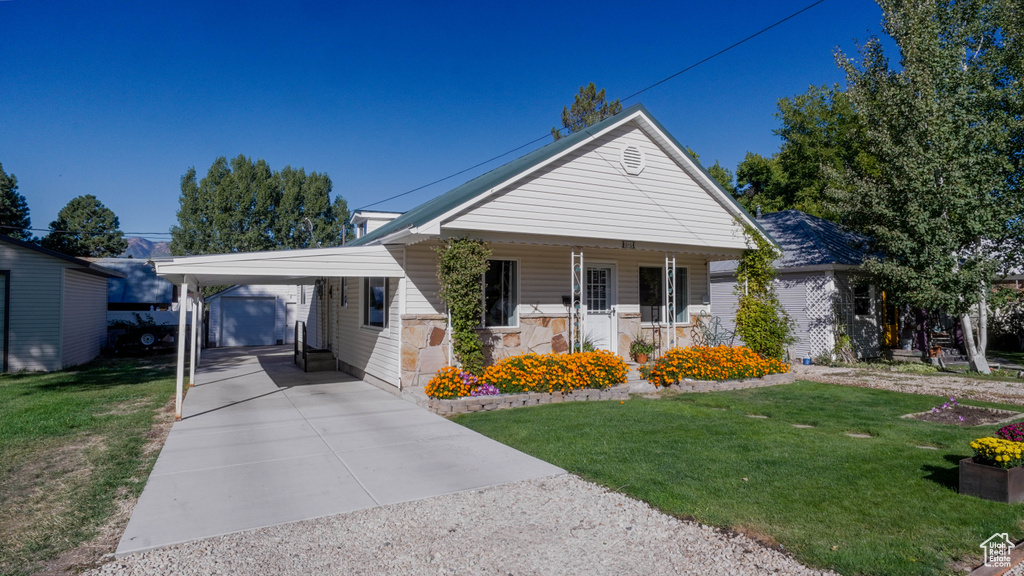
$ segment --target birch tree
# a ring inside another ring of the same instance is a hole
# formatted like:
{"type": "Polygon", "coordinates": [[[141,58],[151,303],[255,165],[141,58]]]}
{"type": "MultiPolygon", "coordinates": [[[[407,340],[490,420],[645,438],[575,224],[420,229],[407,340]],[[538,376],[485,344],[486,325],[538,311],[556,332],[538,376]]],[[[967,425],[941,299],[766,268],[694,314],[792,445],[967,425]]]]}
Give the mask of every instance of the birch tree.
{"type": "Polygon", "coordinates": [[[883,27],[899,49],[899,66],[892,66],[880,40],[874,37],[860,47],[857,61],[837,50],[837,63],[846,72],[848,94],[863,125],[861,146],[876,159],[869,171],[850,163],[832,173],[835,183],[829,187],[830,207],[849,225],[869,235],[876,254],[864,265],[887,291],[915,307],[945,311],[960,317],[972,369],[986,373],[986,295],[1000,264],[1000,255],[991,247],[1007,238],[1023,212],[1020,185],[1022,159],[1021,38],[1019,27],[1023,16],[1020,0],[939,1],[878,0],[884,14],[883,27]],[[969,315],[974,310],[980,315],[977,335],[969,315]]]}

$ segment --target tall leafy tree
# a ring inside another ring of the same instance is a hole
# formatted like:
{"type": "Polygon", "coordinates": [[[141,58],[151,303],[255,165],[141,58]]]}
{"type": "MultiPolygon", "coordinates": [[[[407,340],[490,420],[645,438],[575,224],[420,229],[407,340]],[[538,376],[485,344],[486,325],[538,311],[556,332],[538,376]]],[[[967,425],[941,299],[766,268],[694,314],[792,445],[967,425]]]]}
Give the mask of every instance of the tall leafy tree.
{"type": "MultiPolygon", "coordinates": [[[[605,93],[605,89],[597,90],[595,85],[592,81],[588,86],[581,86],[571,107],[563,107],[562,116],[562,125],[569,133],[573,133],[602,120],[616,114],[622,110],[622,106],[618,99],[607,101],[605,93]]],[[[562,137],[561,129],[553,127],[551,131],[553,137],[556,141],[562,137]]]]}
{"type": "Polygon", "coordinates": [[[739,200],[747,208],[752,210],[759,206],[766,212],[788,209],[796,209],[824,218],[838,220],[838,215],[827,208],[824,192],[830,171],[849,164],[872,165],[872,159],[859,145],[862,126],[849,96],[837,86],[811,86],[806,93],[779,100],[777,116],[782,126],[773,132],[783,140],[779,151],[769,159],[750,152],[736,169],[740,191],[739,200]]]}
{"type": "Polygon", "coordinates": [[[172,228],[171,253],[177,255],[186,255],[331,246],[340,244],[343,225],[348,219],[347,203],[339,196],[331,203],[332,182],[326,174],[314,172],[307,174],[304,169],[288,167],[274,172],[264,160],[255,160],[240,155],[229,161],[223,157],[216,159],[203,178],[197,182],[197,172],[191,167],[182,178],[177,225],[172,228]]]}
{"type": "Polygon", "coordinates": [[[869,169],[851,162],[835,173],[838,184],[830,187],[831,206],[846,222],[867,233],[878,256],[864,264],[890,293],[915,306],[959,315],[973,369],[988,372],[985,358],[986,293],[999,264],[999,254],[990,249],[991,243],[1003,240],[1024,211],[1020,186],[1022,166],[1022,82],[1020,21],[1023,16],[1019,1],[984,0],[951,2],[898,0],[878,0],[885,16],[883,26],[899,48],[900,66],[894,70],[878,38],[861,45],[859,62],[837,51],[837,61],[848,77],[848,94],[863,123],[862,147],[877,160],[869,169]],[[969,312],[977,306],[980,311],[979,335],[975,338],[969,312]]]}
{"type": "Polygon", "coordinates": [[[50,223],[50,231],[42,240],[42,246],[72,256],[97,257],[116,257],[123,253],[128,245],[119,226],[119,220],[116,215],[93,195],[83,195],[72,199],[67,205],[60,210],[56,220],[50,223]]]}
{"type": "MultiPolygon", "coordinates": [[[[706,169],[708,172],[729,194],[736,195],[736,188],[734,182],[734,176],[732,172],[721,165],[717,158],[714,164],[706,169]]],[[[699,163],[699,154],[688,146],[684,146],[685,151],[699,163]]]]}
{"type": "Polygon", "coordinates": [[[0,234],[27,241],[32,240],[30,216],[29,208],[25,197],[18,192],[18,182],[14,174],[8,174],[4,172],[2,164],[0,164],[0,234]]]}

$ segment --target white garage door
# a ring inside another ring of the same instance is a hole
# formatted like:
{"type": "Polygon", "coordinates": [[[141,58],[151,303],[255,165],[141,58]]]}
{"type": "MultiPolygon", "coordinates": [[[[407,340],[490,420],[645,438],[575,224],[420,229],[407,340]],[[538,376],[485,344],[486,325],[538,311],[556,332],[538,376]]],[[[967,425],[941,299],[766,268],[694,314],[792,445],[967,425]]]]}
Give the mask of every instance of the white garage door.
{"type": "Polygon", "coordinates": [[[222,301],[222,330],[223,342],[220,346],[247,346],[272,345],[276,343],[275,334],[275,298],[262,298],[224,297],[222,301]]]}

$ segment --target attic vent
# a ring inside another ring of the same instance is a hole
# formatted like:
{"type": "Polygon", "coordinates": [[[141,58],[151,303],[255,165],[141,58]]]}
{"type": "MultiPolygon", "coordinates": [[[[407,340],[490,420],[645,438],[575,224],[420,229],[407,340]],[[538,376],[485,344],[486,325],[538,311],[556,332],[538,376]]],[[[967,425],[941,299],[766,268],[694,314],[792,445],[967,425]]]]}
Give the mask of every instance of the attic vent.
{"type": "Polygon", "coordinates": [[[623,148],[621,154],[621,163],[627,174],[633,175],[637,175],[641,173],[645,167],[645,155],[638,147],[630,145],[623,148]]]}

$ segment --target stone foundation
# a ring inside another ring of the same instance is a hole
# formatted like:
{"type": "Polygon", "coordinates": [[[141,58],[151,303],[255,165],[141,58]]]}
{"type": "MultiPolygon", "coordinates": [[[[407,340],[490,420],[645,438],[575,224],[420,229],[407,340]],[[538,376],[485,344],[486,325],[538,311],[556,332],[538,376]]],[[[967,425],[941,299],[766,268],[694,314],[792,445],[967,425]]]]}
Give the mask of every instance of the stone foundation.
{"type": "Polygon", "coordinates": [[[484,348],[485,364],[490,365],[508,357],[534,352],[540,354],[568,352],[569,348],[568,315],[554,316],[538,314],[521,314],[518,327],[492,327],[478,330],[484,348]]]}
{"type": "Polygon", "coordinates": [[[402,323],[400,356],[401,368],[401,382],[403,388],[425,386],[438,370],[449,365],[448,353],[447,316],[436,315],[403,315],[401,319],[402,323]]]}
{"type": "MultiPolygon", "coordinates": [[[[618,354],[627,359],[631,358],[630,353],[630,346],[635,336],[641,331],[646,340],[655,343],[655,350],[650,359],[658,358],[664,351],[669,350],[669,328],[663,325],[657,326],[641,323],[641,315],[637,313],[620,313],[618,317],[618,354]]],[[[691,331],[697,320],[697,315],[691,315],[691,321],[689,325],[676,325],[676,347],[685,348],[693,345],[691,331]]]]}
{"type": "Polygon", "coordinates": [[[629,396],[627,385],[623,384],[606,389],[582,389],[571,392],[506,394],[450,399],[429,398],[428,407],[431,411],[444,416],[472,412],[487,411],[545,404],[578,401],[619,400],[627,400],[629,396]]]}

